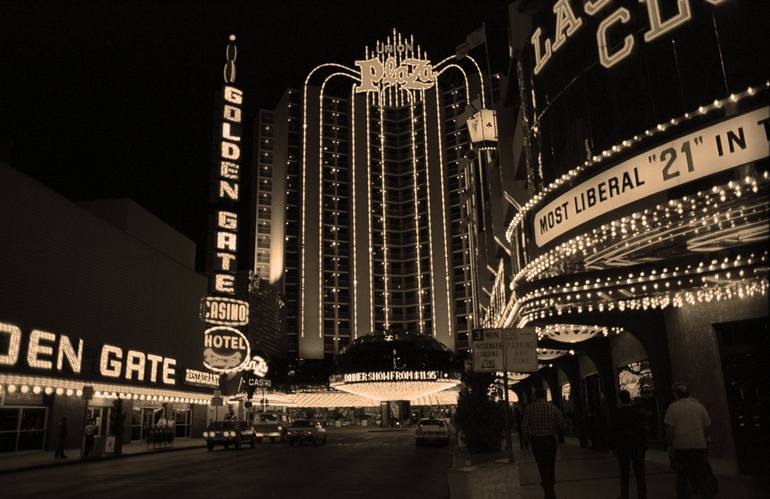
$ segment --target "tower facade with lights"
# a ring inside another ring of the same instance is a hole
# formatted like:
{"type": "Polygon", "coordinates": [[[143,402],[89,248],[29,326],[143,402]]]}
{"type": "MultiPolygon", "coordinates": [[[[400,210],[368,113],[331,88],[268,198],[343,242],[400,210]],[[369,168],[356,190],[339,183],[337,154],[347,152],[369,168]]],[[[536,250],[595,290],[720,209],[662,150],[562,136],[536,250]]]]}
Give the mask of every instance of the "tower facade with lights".
{"type": "MultiPolygon", "coordinates": [[[[258,149],[254,166],[259,172],[255,196],[270,200],[270,214],[257,213],[255,234],[270,234],[269,281],[286,295],[289,344],[300,358],[311,359],[334,355],[346,344],[369,332],[395,328],[432,336],[452,349],[464,345],[472,321],[470,255],[461,204],[465,202],[463,164],[468,138],[461,114],[470,100],[478,98],[483,77],[475,60],[468,56],[458,60],[453,54],[434,65],[415,40],[395,32],[366,52],[352,67],[331,63],[319,65],[310,72],[301,88],[285,92],[276,109],[260,113],[258,149]]],[[[256,239],[254,264],[264,267],[265,244],[256,239]]]]}

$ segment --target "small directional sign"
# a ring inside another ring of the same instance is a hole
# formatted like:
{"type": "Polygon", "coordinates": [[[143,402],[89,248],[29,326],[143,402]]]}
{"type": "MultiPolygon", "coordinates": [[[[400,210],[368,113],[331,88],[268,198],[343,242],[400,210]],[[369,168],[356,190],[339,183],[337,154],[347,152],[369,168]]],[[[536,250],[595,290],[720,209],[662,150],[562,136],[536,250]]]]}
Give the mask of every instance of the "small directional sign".
{"type": "Polygon", "coordinates": [[[471,347],[473,351],[473,371],[478,372],[496,372],[500,371],[531,372],[537,371],[538,367],[537,354],[537,336],[534,328],[497,328],[493,329],[477,329],[472,331],[471,342],[471,347]]]}

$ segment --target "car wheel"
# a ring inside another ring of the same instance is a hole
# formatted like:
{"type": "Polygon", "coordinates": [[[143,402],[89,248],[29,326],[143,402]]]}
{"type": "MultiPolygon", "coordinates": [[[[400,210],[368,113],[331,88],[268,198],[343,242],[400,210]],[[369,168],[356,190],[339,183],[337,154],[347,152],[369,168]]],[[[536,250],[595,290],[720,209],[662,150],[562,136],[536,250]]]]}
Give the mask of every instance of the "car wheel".
{"type": "Polygon", "coordinates": [[[416,438],[415,443],[416,447],[421,447],[423,443],[421,440],[417,440],[416,438]]]}
{"type": "Polygon", "coordinates": [[[253,438],[250,443],[251,448],[255,448],[256,443],[256,439],[254,438],[253,438]]]}
{"type": "Polygon", "coordinates": [[[321,441],[321,445],[326,445],[326,437],[324,437],[321,441]]]}
{"type": "Polygon", "coordinates": [[[209,452],[213,451],[214,445],[212,444],[207,444],[207,448],[209,452]]]}

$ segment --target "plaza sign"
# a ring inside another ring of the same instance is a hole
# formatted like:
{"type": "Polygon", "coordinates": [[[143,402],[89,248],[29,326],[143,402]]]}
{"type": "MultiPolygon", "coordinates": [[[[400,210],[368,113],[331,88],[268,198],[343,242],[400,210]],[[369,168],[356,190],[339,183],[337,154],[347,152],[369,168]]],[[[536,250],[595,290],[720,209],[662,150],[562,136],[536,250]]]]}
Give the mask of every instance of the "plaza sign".
{"type": "MultiPolygon", "coordinates": [[[[581,30],[585,23],[572,7],[572,0],[559,0],[554,3],[552,10],[555,16],[554,23],[553,38],[543,37],[543,29],[537,26],[530,39],[533,48],[535,61],[534,74],[538,75],[562,47],[581,30]]],[[[596,32],[597,47],[600,64],[609,69],[632,54],[636,41],[631,30],[626,29],[627,33],[621,46],[615,47],[608,42],[608,38],[617,35],[609,33],[623,33],[623,26],[629,24],[632,20],[631,12],[626,7],[620,7],[610,11],[598,25],[596,32]]],[[[649,43],[689,22],[692,18],[691,0],[676,0],[675,12],[665,18],[661,10],[661,0],[639,0],[647,6],[648,29],[643,36],[644,42],[649,43]]],[[[613,0],[585,0],[581,2],[585,13],[592,17],[602,15],[607,12],[613,0]]],[[[715,6],[728,0],[693,0],[702,1],[715,6]]],[[[665,3],[673,3],[671,0],[665,3]]]]}
{"type": "Polygon", "coordinates": [[[770,107],[765,107],[732,118],[650,149],[598,174],[566,192],[546,205],[534,215],[532,226],[537,246],[541,247],[561,235],[613,210],[680,185],[741,165],[768,157],[770,153],[770,107]]]}
{"type": "Polygon", "coordinates": [[[433,87],[436,82],[436,75],[429,60],[420,57],[421,50],[414,51],[414,43],[412,38],[407,39],[394,31],[392,42],[390,36],[387,43],[377,43],[376,50],[377,57],[354,61],[356,66],[360,69],[360,83],[354,87],[356,93],[372,92],[377,93],[393,87],[399,90],[415,91],[426,90],[433,87]]]}

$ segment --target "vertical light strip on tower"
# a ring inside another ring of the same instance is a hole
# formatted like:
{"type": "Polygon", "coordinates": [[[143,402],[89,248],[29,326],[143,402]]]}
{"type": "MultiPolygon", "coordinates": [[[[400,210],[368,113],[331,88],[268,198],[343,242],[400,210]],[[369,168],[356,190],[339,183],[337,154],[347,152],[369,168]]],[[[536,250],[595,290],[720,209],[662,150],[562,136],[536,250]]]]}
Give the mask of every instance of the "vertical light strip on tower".
{"type": "Polygon", "coordinates": [[[356,238],[357,234],[356,229],[356,170],[355,147],[355,137],[356,133],[355,120],[355,87],[351,86],[351,93],[350,101],[351,117],[351,182],[352,186],[351,193],[352,223],[351,237],[352,245],[352,267],[353,271],[352,282],[352,286],[353,304],[351,318],[354,339],[357,338],[357,332],[358,322],[357,318],[358,310],[358,299],[357,295],[358,287],[357,277],[356,238]]]}
{"type": "Polygon", "coordinates": [[[437,124],[437,129],[439,161],[441,184],[442,228],[444,258],[445,264],[446,291],[448,323],[448,335],[452,337],[452,313],[453,307],[451,299],[450,291],[449,263],[448,254],[446,208],[445,182],[443,158],[443,147],[441,137],[441,129],[440,89],[437,79],[435,85],[437,124]]]}
{"type": "Polygon", "coordinates": [[[419,190],[417,178],[416,144],[415,131],[415,114],[414,110],[415,102],[415,98],[411,91],[406,91],[409,98],[410,118],[410,129],[413,171],[414,195],[414,206],[415,212],[414,219],[415,223],[416,245],[417,278],[418,296],[418,327],[420,334],[424,334],[422,288],[421,259],[419,213],[419,190]]]}
{"type": "MultiPolygon", "coordinates": [[[[306,211],[306,195],[305,191],[306,187],[307,151],[307,91],[310,79],[316,71],[326,67],[340,68],[352,72],[354,71],[350,68],[336,63],[325,63],[314,67],[307,76],[303,85],[302,118],[302,175],[301,214],[300,262],[300,338],[304,337],[304,311],[305,295],[304,291],[305,277],[305,235],[306,219],[305,215],[306,211]]],[[[357,81],[357,79],[354,75],[346,74],[348,76],[357,81]]]]}
{"type": "Polygon", "coordinates": [[[384,287],[384,326],[386,330],[389,326],[389,299],[388,294],[389,290],[388,281],[388,257],[387,234],[387,226],[385,172],[385,151],[384,128],[384,104],[382,94],[380,94],[379,107],[379,129],[380,151],[381,181],[381,197],[383,245],[383,265],[384,287]]]}
{"type": "Polygon", "coordinates": [[[427,116],[425,90],[421,90],[421,104],[423,120],[424,160],[426,184],[426,202],[428,226],[428,247],[430,280],[431,304],[431,333],[436,336],[435,303],[434,267],[433,265],[432,238],[431,196],[430,185],[427,121],[427,116]]]}
{"type": "Polygon", "coordinates": [[[369,280],[370,322],[369,328],[374,331],[375,325],[374,292],[374,281],[373,266],[374,268],[373,253],[372,222],[372,204],[371,193],[372,189],[371,174],[371,158],[370,129],[370,94],[366,93],[366,155],[367,177],[367,202],[368,208],[367,215],[368,237],[369,280]]]}

